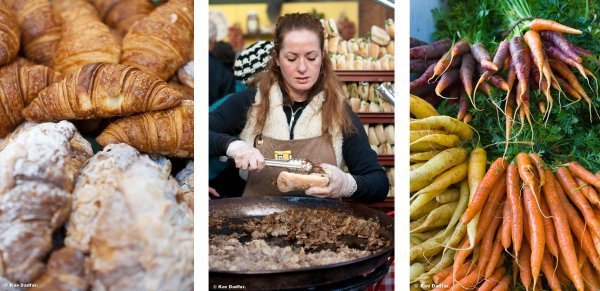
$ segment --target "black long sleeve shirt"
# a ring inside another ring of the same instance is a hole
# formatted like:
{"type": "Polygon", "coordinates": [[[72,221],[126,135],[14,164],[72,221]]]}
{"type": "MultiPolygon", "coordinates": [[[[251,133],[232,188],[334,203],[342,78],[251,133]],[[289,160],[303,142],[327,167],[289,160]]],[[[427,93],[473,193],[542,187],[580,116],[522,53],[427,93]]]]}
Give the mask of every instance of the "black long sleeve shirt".
{"type": "MultiPolygon", "coordinates": [[[[351,196],[354,200],[369,203],[385,200],[389,189],[389,183],[386,173],[377,160],[377,154],[370,148],[367,136],[357,115],[347,108],[353,119],[354,127],[351,133],[343,136],[342,154],[349,171],[353,176],[357,184],[357,191],[351,196]]],[[[237,140],[246,123],[247,112],[254,102],[257,89],[253,88],[234,94],[219,107],[210,113],[209,120],[209,156],[224,156],[230,142],[237,140]]],[[[301,114],[305,103],[297,103],[292,106],[294,110],[300,109],[296,114],[296,121],[301,114]]],[[[289,123],[291,118],[291,109],[288,105],[283,107],[289,123]]],[[[294,139],[292,134],[289,139],[294,139]]]]}

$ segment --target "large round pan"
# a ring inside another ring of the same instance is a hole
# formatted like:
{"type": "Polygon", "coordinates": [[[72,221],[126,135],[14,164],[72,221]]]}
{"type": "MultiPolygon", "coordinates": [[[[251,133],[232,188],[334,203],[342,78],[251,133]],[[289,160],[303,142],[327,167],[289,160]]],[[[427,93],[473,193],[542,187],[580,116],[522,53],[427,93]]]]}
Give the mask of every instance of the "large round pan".
{"type": "Polygon", "coordinates": [[[393,254],[393,218],[379,211],[360,205],[332,200],[303,197],[243,197],[237,198],[210,200],[210,218],[246,219],[261,217],[277,212],[281,212],[293,207],[320,208],[326,208],[363,218],[373,218],[378,220],[381,226],[381,234],[392,242],[390,246],[379,250],[369,256],[354,260],[335,264],[291,270],[271,271],[217,271],[209,270],[209,288],[216,289],[226,286],[243,286],[248,290],[300,289],[315,288],[355,278],[372,271],[383,264],[388,263],[390,258],[393,254]]]}

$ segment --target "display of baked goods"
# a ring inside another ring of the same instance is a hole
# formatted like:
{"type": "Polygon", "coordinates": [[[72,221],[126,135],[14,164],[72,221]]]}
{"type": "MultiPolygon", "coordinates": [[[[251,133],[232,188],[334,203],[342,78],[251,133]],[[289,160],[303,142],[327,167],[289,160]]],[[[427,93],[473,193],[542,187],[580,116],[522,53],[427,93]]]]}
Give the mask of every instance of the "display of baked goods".
{"type": "Polygon", "coordinates": [[[0,291],[7,286],[45,290],[193,290],[193,69],[193,2],[181,0],[158,4],[143,0],[7,0],[0,3],[0,291]]]}

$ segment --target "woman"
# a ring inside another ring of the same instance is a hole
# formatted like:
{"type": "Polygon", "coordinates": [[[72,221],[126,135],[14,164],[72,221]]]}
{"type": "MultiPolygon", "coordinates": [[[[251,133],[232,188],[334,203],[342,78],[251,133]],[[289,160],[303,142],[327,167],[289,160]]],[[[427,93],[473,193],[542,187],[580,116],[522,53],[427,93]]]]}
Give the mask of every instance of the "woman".
{"type": "Polygon", "coordinates": [[[356,200],[369,203],[383,200],[388,193],[389,183],[385,171],[378,163],[376,153],[372,151],[360,120],[351,110],[345,97],[341,95],[342,90],[324,50],[324,37],[322,24],[311,15],[295,13],[279,17],[276,27],[272,55],[265,72],[255,76],[257,87],[233,95],[216,110],[210,113],[209,126],[209,151],[211,156],[227,156],[233,159],[242,176],[248,175],[244,196],[273,195],[282,195],[273,184],[281,170],[264,166],[264,159],[274,157],[276,151],[289,151],[293,157],[318,161],[329,178],[329,184],[324,187],[313,187],[306,190],[305,194],[322,198],[351,197],[356,200]],[[340,170],[345,164],[350,173],[340,170]]]}

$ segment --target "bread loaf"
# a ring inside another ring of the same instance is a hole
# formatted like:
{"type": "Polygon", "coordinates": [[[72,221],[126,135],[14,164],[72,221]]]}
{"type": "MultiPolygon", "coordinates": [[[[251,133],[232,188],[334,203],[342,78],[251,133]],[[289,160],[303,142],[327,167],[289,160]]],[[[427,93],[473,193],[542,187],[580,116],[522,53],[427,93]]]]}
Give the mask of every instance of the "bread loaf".
{"type": "Polygon", "coordinates": [[[21,32],[18,25],[16,20],[9,8],[5,4],[0,2],[0,66],[8,63],[12,61],[16,56],[20,48],[20,42],[21,32]]]}
{"type": "Polygon", "coordinates": [[[329,178],[324,174],[301,174],[284,171],[279,174],[277,181],[277,186],[280,192],[302,191],[312,187],[326,187],[329,182],[329,178]]]}

